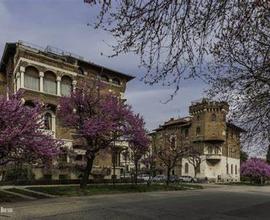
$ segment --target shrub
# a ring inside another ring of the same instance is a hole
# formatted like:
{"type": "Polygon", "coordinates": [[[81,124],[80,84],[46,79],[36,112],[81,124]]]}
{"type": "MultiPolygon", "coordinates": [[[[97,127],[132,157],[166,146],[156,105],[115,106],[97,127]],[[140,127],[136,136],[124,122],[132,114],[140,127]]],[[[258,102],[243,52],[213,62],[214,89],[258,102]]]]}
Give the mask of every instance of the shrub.
{"type": "Polygon", "coordinates": [[[33,173],[30,168],[24,167],[12,167],[8,169],[7,170],[5,176],[5,181],[22,181],[31,180],[35,179],[35,177],[33,173]]]}

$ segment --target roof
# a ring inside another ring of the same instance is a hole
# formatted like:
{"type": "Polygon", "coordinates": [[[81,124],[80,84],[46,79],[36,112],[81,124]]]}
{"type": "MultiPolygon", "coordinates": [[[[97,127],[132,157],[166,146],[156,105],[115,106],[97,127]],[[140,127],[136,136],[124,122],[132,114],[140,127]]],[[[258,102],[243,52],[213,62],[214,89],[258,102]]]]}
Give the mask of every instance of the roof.
{"type": "Polygon", "coordinates": [[[16,50],[16,43],[6,43],[3,53],[0,64],[0,71],[5,71],[6,66],[8,61],[8,58],[14,54],[15,54],[16,50]]]}
{"type": "Polygon", "coordinates": [[[176,119],[172,118],[168,121],[164,122],[164,124],[159,126],[159,128],[155,129],[154,129],[152,133],[149,134],[151,134],[157,131],[159,131],[166,127],[175,126],[173,125],[187,126],[191,125],[191,118],[190,116],[186,116],[188,117],[178,118],[176,119]]]}
{"type": "Polygon", "coordinates": [[[172,118],[168,121],[164,123],[163,127],[167,126],[176,125],[183,125],[187,124],[187,125],[191,124],[191,117],[187,116],[189,117],[185,117],[176,119],[172,118]]]}
{"type": "Polygon", "coordinates": [[[29,43],[20,41],[16,43],[6,43],[1,61],[0,66],[0,71],[4,71],[7,63],[8,61],[8,57],[16,53],[16,48],[18,45],[22,45],[30,49],[34,49],[40,52],[47,54],[52,53],[57,56],[61,58],[65,58],[69,57],[74,59],[80,62],[82,62],[93,67],[99,68],[106,72],[116,74],[122,77],[127,79],[128,81],[134,79],[135,77],[131,75],[123,73],[113,69],[100,65],[93,63],[94,62],[84,60],[84,58],[75,54],[68,52],[49,46],[45,48],[29,43]]]}
{"type": "MultiPolygon", "coordinates": [[[[185,126],[190,126],[191,124],[191,118],[190,116],[186,116],[188,117],[178,118],[176,119],[172,118],[168,121],[164,122],[164,124],[159,126],[158,128],[153,130],[154,131],[148,134],[151,135],[158,131],[160,131],[165,128],[168,127],[176,125],[185,126]]],[[[245,130],[238,126],[237,126],[230,122],[227,122],[226,125],[231,128],[239,131],[240,132],[246,132],[245,130]]]]}
{"type": "Polygon", "coordinates": [[[238,126],[237,126],[234,124],[230,122],[225,123],[227,124],[227,127],[229,127],[235,130],[238,130],[240,132],[245,132],[247,131],[242,128],[238,126]]]}

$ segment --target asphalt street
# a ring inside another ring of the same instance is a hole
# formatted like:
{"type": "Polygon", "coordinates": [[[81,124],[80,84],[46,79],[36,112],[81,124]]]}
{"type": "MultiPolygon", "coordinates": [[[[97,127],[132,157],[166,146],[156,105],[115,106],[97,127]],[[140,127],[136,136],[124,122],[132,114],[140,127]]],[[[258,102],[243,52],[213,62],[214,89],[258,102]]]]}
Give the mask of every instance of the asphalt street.
{"type": "Polygon", "coordinates": [[[119,220],[126,219],[130,220],[137,219],[164,219],[168,220],[172,219],[191,220],[195,219],[206,220],[222,220],[233,219],[238,220],[249,219],[253,220],[260,219],[270,219],[270,187],[232,186],[221,186],[215,187],[214,186],[201,190],[166,192],[139,193],[110,195],[105,195],[86,197],[74,197],[56,198],[24,202],[20,202],[12,204],[0,204],[1,207],[14,209],[12,213],[8,213],[4,215],[0,215],[0,219],[32,219],[65,220],[74,219],[78,220],[83,219],[98,219],[119,220]]]}

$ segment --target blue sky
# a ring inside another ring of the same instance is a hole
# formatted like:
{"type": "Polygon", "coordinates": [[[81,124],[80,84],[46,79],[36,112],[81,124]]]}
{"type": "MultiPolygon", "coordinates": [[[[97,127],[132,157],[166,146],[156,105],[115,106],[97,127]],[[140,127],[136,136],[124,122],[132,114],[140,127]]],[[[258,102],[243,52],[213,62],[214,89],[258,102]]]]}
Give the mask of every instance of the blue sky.
{"type": "Polygon", "coordinates": [[[166,104],[162,104],[172,93],[174,88],[163,87],[159,85],[149,86],[138,80],[144,74],[144,69],[138,67],[139,63],[139,58],[132,54],[124,55],[114,58],[109,58],[101,55],[101,53],[110,55],[112,51],[108,45],[114,42],[113,38],[107,33],[100,30],[96,30],[86,24],[93,23],[97,14],[97,9],[90,7],[81,0],[0,0],[0,25],[1,29],[0,40],[0,53],[2,54],[5,43],[22,40],[45,47],[49,45],[72,52],[82,56],[87,60],[136,76],[137,78],[129,83],[127,87],[126,96],[128,103],[132,105],[135,111],[141,113],[145,119],[147,128],[151,130],[171,117],[186,116],[188,113],[188,107],[191,101],[201,98],[204,90],[206,86],[203,82],[191,80],[183,82],[180,90],[174,100],[166,104]]]}

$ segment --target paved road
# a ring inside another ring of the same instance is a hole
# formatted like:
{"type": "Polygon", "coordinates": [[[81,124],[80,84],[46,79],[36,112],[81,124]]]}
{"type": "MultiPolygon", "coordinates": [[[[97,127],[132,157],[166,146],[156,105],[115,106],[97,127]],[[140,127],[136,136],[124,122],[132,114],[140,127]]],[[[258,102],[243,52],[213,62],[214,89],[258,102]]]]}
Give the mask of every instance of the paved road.
{"type": "Polygon", "coordinates": [[[85,197],[57,198],[12,204],[1,204],[0,206],[13,208],[14,212],[1,217],[0,219],[40,219],[49,220],[90,219],[120,219],[126,219],[130,220],[137,219],[141,220],[146,219],[164,219],[191,220],[195,219],[206,220],[222,220],[233,219],[238,220],[249,219],[253,220],[260,219],[270,219],[270,187],[218,186],[220,187],[212,187],[200,190],[169,192],[156,192],[112,195],[85,197]]]}

